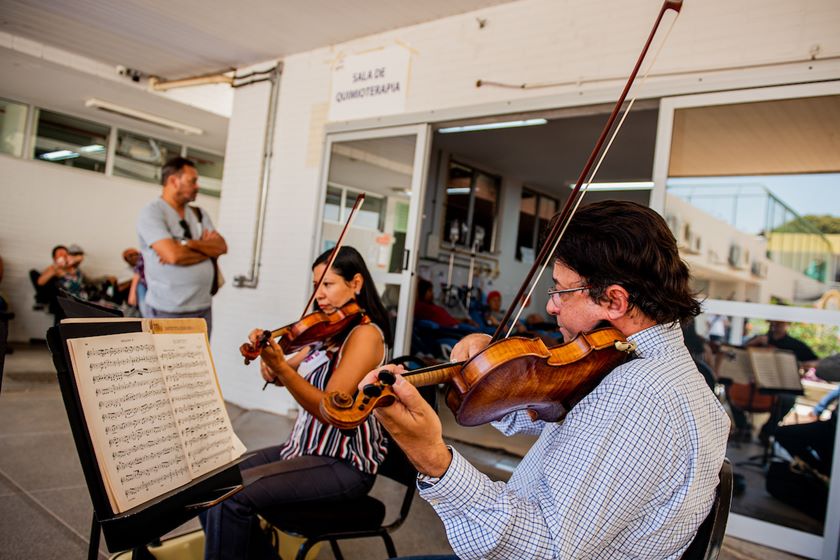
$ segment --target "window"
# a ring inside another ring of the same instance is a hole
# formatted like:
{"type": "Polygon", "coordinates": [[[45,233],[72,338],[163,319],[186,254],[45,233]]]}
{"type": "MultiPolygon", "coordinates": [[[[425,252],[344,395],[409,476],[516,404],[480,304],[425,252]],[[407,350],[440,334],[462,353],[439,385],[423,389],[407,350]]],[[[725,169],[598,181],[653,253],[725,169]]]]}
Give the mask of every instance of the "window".
{"type": "Polygon", "coordinates": [[[224,167],[224,157],[207,152],[192,148],[188,148],[186,157],[196,163],[196,168],[200,176],[199,180],[200,192],[216,197],[220,196],[222,186],[222,182],[224,167]]]}
{"type": "Polygon", "coordinates": [[[501,178],[491,175],[454,161],[450,161],[447,181],[443,239],[453,245],[469,248],[475,247],[479,251],[492,251],[494,246],[495,229],[501,178]]]}
{"type": "Polygon", "coordinates": [[[527,189],[523,189],[520,208],[516,252],[516,259],[525,262],[533,262],[540,237],[544,234],[551,218],[558,210],[559,202],[555,199],[527,189]]]}
{"type": "MultiPolygon", "coordinates": [[[[357,198],[361,191],[333,183],[328,184],[323,216],[326,221],[337,223],[344,223],[347,219],[357,198]]],[[[355,216],[352,227],[383,231],[386,205],[386,198],[366,192],[364,202],[355,216]]]]}
{"type": "Polygon", "coordinates": [[[160,174],[161,166],[171,157],[180,155],[181,147],[175,144],[118,129],[113,174],[117,176],[126,177],[156,184],[160,184],[160,174]]]}
{"type": "Polygon", "coordinates": [[[27,106],[22,104],[0,99],[0,153],[5,153],[20,157],[23,153],[24,136],[26,124],[27,106]]]}
{"type": "Polygon", "coordinates": [[[33,154],[33,158],[71,167],[86,169],[104,174],[110,127],[89,121],[44,110],[39,110],[35,143],[33,154]]]}

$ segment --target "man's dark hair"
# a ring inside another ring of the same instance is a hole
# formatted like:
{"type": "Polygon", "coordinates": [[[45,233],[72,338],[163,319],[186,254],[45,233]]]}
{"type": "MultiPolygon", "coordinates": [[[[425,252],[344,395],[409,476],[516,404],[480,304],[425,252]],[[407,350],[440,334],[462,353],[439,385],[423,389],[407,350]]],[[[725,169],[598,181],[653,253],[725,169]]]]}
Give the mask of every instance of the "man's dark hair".
{"type": "MultiPolygon", "coordinates": [[[[387,311],[380,298],[373,280],[362,256],[355,248],[348,246],[342,246],[331,267],[332,271],[348,282],[352,280],[357,273],[362,276],[363,282],[361,293],[357,295],[356,301],[370,319],[374,323],[382,330],[386,345],[391,346],[393,342],[391,322],[387,311]]],[[[331,248],[321,254],[314,262],[312,266],[313,269],[320,264],[326,264],[332,252],[331,248]]],[[[318,310],[318,305],[316,301],[313,306],[318,310]]]]}
{"type": "Polygon", "coordinates": [[[186,158],[179,156],[175,156],[166,161],[161,170],[161,185],[165,185],[170,176],[179,174],[183,169],[183,168],[187,166],[195,168],[196,166],[194,162],[186,158]]]}
{"type": "MultiPolygon", "coordinates": [[[[700,313],[700,305],[689,285],[690,277],[689,269],[680,257],[675,239],[663,218],[650,208],[632,202],[611,200],[588,205],[580,208],[573,217],[554,255],[556,259],[579,274],[590,287],[589,293],[594,302],[605,298],[606,288],[614,283],[628,290],[630,304],[658,323],[667,324],[686,320],[700,313]]],[[[549,229],[558,217],[552,219],[549,229]]]]}
{"type": "Polygon", "coordinates": [[[51,255],[54,260],[56,254],[59,250],[63,249],[67,252],[67,247],[63,245],[56,245],[52,250],[51,255]]]}

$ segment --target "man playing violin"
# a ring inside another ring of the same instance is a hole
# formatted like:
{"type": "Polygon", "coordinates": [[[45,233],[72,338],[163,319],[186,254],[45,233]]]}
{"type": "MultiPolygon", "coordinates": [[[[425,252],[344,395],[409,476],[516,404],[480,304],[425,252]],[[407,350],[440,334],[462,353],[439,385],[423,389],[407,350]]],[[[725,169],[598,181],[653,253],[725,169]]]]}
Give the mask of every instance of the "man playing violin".
{"type": "MultiPolygon", "coordinates": [[[[650,209],[630,202],[608,201],[583,207],[575,214],[553,256],[553,286],[546,308],[566,340],[604,325],[612,325],[638,346],[631,360],[613,370],[559,422],[533,421],[525,410],[510,414],[493,424],[506,435],[521,432],[540,435],[507,482],[493,482],[444,443],[440,420],[409,382],[398,376],[392,389],[399,399],[392,405],[375,409],[375,414],[418,469],[420,494],[433,506],[445,525],[449,541],[459,558],[680,558],[713,504],[729,430],[729,419],[698,371],[683,341],[680,322],[698,314],[700,307],[689,287],[689,272],[662,217],[650,209]]],[[[466,336],[452,351],[452,361],[467,360],[485,348],[490,338],[481,334],[466,336]]],[[[360,387],[376,381],[378,369],[367,374],[360,387]]]]}

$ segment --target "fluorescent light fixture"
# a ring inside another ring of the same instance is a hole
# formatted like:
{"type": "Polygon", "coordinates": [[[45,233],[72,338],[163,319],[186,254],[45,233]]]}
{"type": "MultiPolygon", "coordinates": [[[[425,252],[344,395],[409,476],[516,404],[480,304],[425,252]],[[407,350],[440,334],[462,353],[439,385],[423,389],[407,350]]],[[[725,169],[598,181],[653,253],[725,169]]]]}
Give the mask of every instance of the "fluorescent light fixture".
{"type": "Polygon", "coordinates": [[[157,125],[189,135],[201,135],[205,132],[199,128],[163,117],[142,111],[122,106],[98,99],[94,98],[89,98],[84,105],[114,114],[134,119],[139,121],[157,125]]]}
{"type": "Polygon", "coordinates": [[[437,131],[441,133],[453,133],[508,128],[541,125],[547,124],[547,120],[543,118],[511,121],[488,123],[469,125],[442,128],[437,131]]]}
{"type": "MultiPolygon", "coordinates": [[[[654,186],[654,182],[650,181],[638,181],[636,182],[616,182],[594,183],[589,184],[588,190],[593,191],[624,191],[651,190],[654,186]]],[[[575,184],[569,184],[569,188],[574,189],[575,184]]],[[[584,182],[584,187],[586,186],[584,182]]]]}
{"type": "Polygon", "coordinates": [[[83,153],[100,153],[105,152],[105,146],[97,144],[94,144],[85,146],[79,148],[79,151],[83,153]]]}
{"type": "Polygon", "coordinates": [[[469,194],[470,192],[470,187],[457,187],[453,188],[447,188],[447,194],[459,195],[464,194],[469,194]]]}
{"type": "Polygon", "coordinates": [[[38,157],[42,159],[50,161],[58,161],[80,157],[80,154],[69,150],[58,150],[51,152],[45,153],[38,157]]]}

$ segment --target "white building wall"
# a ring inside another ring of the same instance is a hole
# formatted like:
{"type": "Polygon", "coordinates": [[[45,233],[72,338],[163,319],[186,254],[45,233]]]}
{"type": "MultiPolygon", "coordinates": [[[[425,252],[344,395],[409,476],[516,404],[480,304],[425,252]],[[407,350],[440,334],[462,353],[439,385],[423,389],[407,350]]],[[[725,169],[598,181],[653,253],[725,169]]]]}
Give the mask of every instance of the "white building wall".
{"type": "MultiPolygon", "coordinates": [[[[122,280],[130,278],[132,273],[120,256],[125,248],[138,246],[134,220],[141,207],[161,194],[161,186],[40,161],[22,159],[0,154],[0,250],[4,263],[4,277],[0,289],[8,296],[11,308],[17,317],[10,323],[9,340],[26,341],[32,338],[43,339],[47,328],[52,325],[52,316],[43,311],[33,311],[34,291],[28,275],[30,269],[42,270],[51,263],[51,249],[58,244],[78,244],[86,251],[82,270],[91,277],[112,274],[122,280]]],[[[218,223],[219,198],[200,195],[196,203],[209,213],[214,222],[218,223]]],[[[225,266],[225,256],[220,262],[225,266]]]]}
{"type": "MultiPolygon", "coordinates": [[[[513,112],[530,98],[548,106],[556,99],[556,106],[593,103],[615,99],[662,3],[657,0],[609,0],[602,2],[543,0],[523,0],[288,57],[284,60],[267,219],[266,240],[259,286],[255,290],[227,288],[218,298],[214,313],[225,321],[217,323],[213,346],[226,398],[238,404],[284,411],[291,402],[284,396],[269,396],[259,391],[256,368],[245,369],[235,349],[255,326],[273,328],[296,319],[308,295],[309,263],[313,256],[326,119],[330,96],[331,64],[338,58],[400,43],[412,52],[406,113],[436,112],[423,118],[435,119],[440,112],[462,107],[461,115],[475,114],[475,106],[494,103],[498,113],[509,103],[513,112]],[[522,90],[475,86],[477,79],[519,83],[565,82],[569,85],[548,89],[522,90]],[[487,20],[481,29],[476,18],[487,20]]],[[[787,0],[710,0],[687,3],[657,62],[655,72],[699,72],[649,79],[649,96],[778,82],[778,69],[767,69],[766,64],[808,60],[813,47],[819,46],[819,57],[840,57],[840,4],[834,0],[794,2],[787,0]],[[738,66],[739,70],[728,73],[713,70],[738,66]]],[[[262,135],[244,133],[263,126],[267,95],[245,88],[236,92],[228,148],[220,224],[232,249],[224,270],[229,277],[246,271],[252,236],[243,226],[254,222],[257,179],[241,183],[232,177],[257,167],[252,156],[259,151],[262,135]],[[235,150],[247,151],[248,156],[238,156],[235,150]]],[[[795,79],[832,71],[838,61],[794,64],[795,79]]]]}

